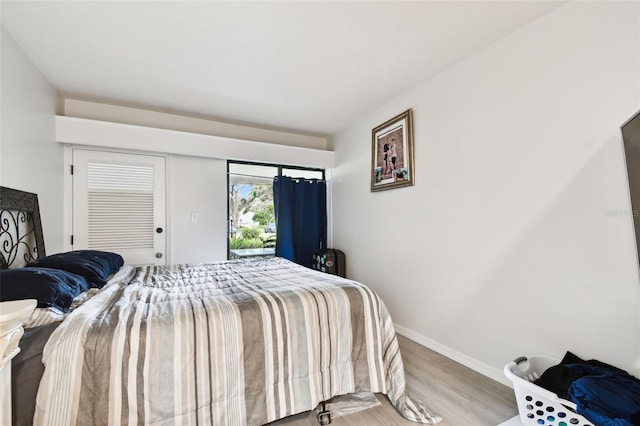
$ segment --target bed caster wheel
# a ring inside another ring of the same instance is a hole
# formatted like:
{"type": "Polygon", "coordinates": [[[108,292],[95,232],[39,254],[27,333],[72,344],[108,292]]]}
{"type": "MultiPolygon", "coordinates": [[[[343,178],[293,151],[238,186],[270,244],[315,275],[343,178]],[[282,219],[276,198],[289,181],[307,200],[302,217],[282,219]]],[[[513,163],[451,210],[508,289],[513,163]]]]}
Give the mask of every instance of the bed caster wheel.
{"type": "Polygon", "coordinates": [[[331,415],[329,411],[322,411],[317,414],[318,423],[321,425],[329,425],[331,422],[331,415]]]}

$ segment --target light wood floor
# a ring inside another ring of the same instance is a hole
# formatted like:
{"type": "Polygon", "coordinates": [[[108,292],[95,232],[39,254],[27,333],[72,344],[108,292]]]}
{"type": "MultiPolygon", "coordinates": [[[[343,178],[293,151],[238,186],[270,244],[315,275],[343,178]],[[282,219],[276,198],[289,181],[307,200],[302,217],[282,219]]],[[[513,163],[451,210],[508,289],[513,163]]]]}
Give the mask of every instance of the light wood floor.
{"type": "MultiPolygon", "coordinates": [[[[517,408],[513,390],[450,359],[418,344],[402,336],[398,336],[405,369],[408,394],[416,399],[423,401],[434,411],[444,418],[439,426],[495,426],[517,415],[517,408]]],[[[416,423],[403,419],[392,406],[384,395],[376,394],[381,405],[356,413],[331,419],[331,426],[371,426],[375,425],[394,426],[416,426],[416,423]]],[[[316,413],[311,411],[271,423],[270,426],[280,425],[295,426],[317,426],[316,413]]]]}

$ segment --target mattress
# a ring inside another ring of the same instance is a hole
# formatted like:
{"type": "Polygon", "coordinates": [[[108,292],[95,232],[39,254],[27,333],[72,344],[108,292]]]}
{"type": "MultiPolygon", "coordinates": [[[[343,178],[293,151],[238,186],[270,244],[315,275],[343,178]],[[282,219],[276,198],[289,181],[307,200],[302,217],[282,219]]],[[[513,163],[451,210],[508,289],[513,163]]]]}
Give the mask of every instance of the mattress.
{"type": "Polygon", "coordinates": [[[360,283],[309,269],[280,258],[269,258],[186,265],[123,267],[99,293],[72,312],[52,334],[42,356],[46,367],[38,393],[35,420],[36,425],[137,424],[162,425],[199,424],[258,425],[315,408],[320,403],[338,395],[367,391],[386,394],[393,405],[404,418],[424,423],[435,423],[442,420],[424,404],[407,396],[401,355],[391,319],[383,302],[371,289],[360,283]]]}

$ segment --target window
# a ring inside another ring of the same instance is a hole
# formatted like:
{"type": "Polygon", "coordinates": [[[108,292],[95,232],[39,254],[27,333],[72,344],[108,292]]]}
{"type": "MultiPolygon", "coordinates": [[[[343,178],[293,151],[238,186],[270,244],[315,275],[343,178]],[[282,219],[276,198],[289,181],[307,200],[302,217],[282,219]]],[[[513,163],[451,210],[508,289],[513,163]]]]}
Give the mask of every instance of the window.
{"type": "Polygon", "coordinates": [[[277,230],[276,228],[273,198],[273,177],[278,176],[287,176],[306,179],[325,179],[324,170],[287,166],[228,161],[228,259],[252,256],[274,255],[277,230]]]}

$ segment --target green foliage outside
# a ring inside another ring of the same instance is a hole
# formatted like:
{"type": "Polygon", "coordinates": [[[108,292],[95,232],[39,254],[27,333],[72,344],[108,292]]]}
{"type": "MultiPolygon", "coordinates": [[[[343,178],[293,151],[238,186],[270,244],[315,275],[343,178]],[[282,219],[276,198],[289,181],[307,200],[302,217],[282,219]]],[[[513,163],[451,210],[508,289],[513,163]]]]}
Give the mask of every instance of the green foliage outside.
{"type": "Polygon", "coordinates": [[[263,243],[262,239],[258,238],[251,238],[235,237],[231,237],[229,244],[230,249],[242,249],[259,248],[263,248],[263,243]]]}
{"type": "MultiPolygon", "coordinates": [[[[229,214],[233,224],[237,226],[240,222],[241,216],[249,212],[259,213],[259,216],[269,216],[269,204],[273,210],[273,192],[271,184],[255,184],[236,182],[230,184],[229,191],[229,214]]],[[[255,221],[262,224],[257,218],[254,218],[255,221]]],[[[263,225],[269,223],[267,220],[263,225]]]]}
{"type": "MultiPolygon", "coordinates": [[[[234,237],[230,238],[230,249],[238,249],[261,248],[265,247],[265,241],[264,236],[261,228],[240,228],[240,237],[234,237]]],[[[267,244],[266,247],[270,247],[267,244]]],[[[273,244],[275,245],[275,241],[273,244]]]]}
{"type": "Polygon", "coordinates": [[[271,248],[275,247],[276,243],[276,234],[274,233],[266,233],[261,235],[261,238],[263,242],[263,247],[266,248],[271,248]]]}
{"type": "Polygon", "coordinates": [[[258,184],[239,181],[230,183],[229,192],[229,216],[233,225],[240,224],[241,217],[248,213],[253,213],[252,220],[260,225],[254,228],[246,227],[230,230],[229,246],[231,250],[238,249],[263,248],[271,248],[275,247],[276,234],[268,231],[267,227],[272,228],[275,221],[272,184],[258,184]]]}
{"type": "Polygon", "coordinates": [[[240,233],[241,231],[241,238],[248,239],[260,239],[261,232],[261,228],[241,228],[240,233]]]}
{"type": "Polygon", "coordinates": [[[265,226],[275,221],[274,205],[272,203],[267,205],[263,208],[255,211],[253,216],[253,220],[259,223],[260,225],[265,226]]]}

